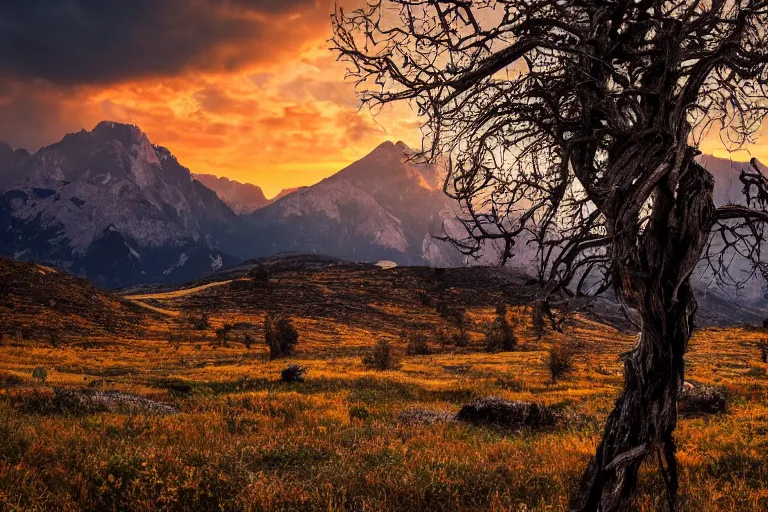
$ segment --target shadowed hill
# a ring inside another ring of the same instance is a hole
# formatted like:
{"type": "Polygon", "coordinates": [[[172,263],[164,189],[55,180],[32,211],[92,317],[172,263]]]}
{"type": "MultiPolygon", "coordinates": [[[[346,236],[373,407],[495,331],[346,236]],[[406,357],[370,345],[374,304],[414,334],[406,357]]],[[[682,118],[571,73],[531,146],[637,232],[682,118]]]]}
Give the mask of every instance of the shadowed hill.
{"type": "Polygon", "coordinates": [[[97,336],[111,334],[134,336],[139,325],[147,319],[147,311],[116,295],[100,290],[84,279],[74,277],[46,266],[0,258],[0,331],[10,336],[45,338],[54,332],[61,336],[97,336]]]}

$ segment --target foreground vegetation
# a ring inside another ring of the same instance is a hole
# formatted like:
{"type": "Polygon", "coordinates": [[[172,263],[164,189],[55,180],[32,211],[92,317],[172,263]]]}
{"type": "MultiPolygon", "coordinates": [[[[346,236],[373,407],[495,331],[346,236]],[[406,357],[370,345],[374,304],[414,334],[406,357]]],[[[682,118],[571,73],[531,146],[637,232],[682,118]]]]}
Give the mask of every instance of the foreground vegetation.
{"type": "MultiPolygon", "coordinates": [[[[244,269],[183,289],[150,289],[119,298],[44,267],[0,260],[0,289],[11,290],[0,302],[0,473],[0,510],[53,510],[478,511],[563,510],[599,438],[603,422],[622,385],[620,354],[632,347],[636,337],[603,324],[610,311],[576,319],[563,334],[540,334],[529,322],[531,290],[522,276],[481,268],[441,270],[405,268],[384,271],[368,266],[283,257],[265,271],[244,269]],[[513,429],[467,421],[462,406],[488,396],[546,406],[544,417],[559,421],[513,429]],[[81,396],[91,397],[91,407],[78,402],[81,396]]],[[[762,351],[766,330],[747,328],[707,328],[695,333],[687,359],[688,381],[697,386],[712,386],[727,397],[726,413],[683,416],[677,436],[682,467],[681,511],[748,511],[768,509],[768,380],[762,351]]],[[[663,486],[650,462],[643,472],[636,509],[650,511],[664,508],[663,486]]]]}
{"type": "MultiPolygon", "coordinates": [[[[178,343],[160,339],[113,340],[53,347],[43,339],[9,343],[0,350],[0,507],[9,510],[494,510],[562,510],[599,437],[601,424],[621,385],[619,354],[631,346],[631,336],[582,318],[564,335],[549,335],[537,341],[526,325],[518,325],[519,346],[512,352],[486,353],[479,335],[466,347],[442,347],[428,337],[435,354],[408,356],[404,339],[391,338],[398,357],[397,369],[380,371],[362,363],[377,337],[354,332],[359,342],[338,353],[317,350],[323,336],[313,335],[310,319],[296,320],[304,341],[293,358],[271,361],[263,341],[249,349],[241,343],[217,344],[214,331],[224,319],[212,318],[207,331],[191,328],[178,343]],[[464,403],[486,396],[531,401],[564,411],[566,420],[554,429],[511,431],[450,420],[464,403]],[[55,413],[34,408],[54,387],[119,390],[176,406],[179,414],[55,413]],[[574,369],[553,385],[547,365],[551,346],[567,346],[574,354],[574,369]],[[304,382],[281,383],[280,372],[290,362],[307,368],[304,382]],[[32,378],[34,368],[46,368],[45,380],[32,378]],[[413,409],[451,413],[436,415],[414,413],[413,409]]],[[[730,397],[727,414],[683,419],[678,435],[682,475],[681,510],[764,510],[768,505],[768,381],[759,354],[760,332],[746,329],[709,329],[696,334],[688,364],[690,381],[717,386],[730,397]]],[[[651,511],[663,506],[663,485],[647,467],[637,508],[651,511]]],[[[491,308],[475,314],[494,315],[491,308]]]]}

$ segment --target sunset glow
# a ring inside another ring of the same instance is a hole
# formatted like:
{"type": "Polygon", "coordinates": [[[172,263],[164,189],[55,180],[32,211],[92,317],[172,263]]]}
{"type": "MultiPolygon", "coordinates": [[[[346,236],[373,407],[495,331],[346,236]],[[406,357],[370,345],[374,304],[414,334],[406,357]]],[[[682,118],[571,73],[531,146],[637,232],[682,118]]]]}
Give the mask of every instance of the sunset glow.
{"type": "MultiPolygon", "coordinates": [[[[96,42],[72,40],[77,23],[67,30],[44,34],[45,24],[23,33],[23,37],[36,39],[44,57],[27,49],[27,55],[0,56],[0,62],[10,61],[0,79],[0,140],[32,150],[59,140],[64,134],[90,128],[103,119],[136,124],[156,143],[166,146],[193,172],[213,174],[259,185],[271,197],[284,188],[313,184],[363,156],[384,140],[403,140],[410,145],[420,144],[419,120],[406,104],[390,106],[375,115],[360,107],[353,83],[344,80],[345,68],[329,50],[333,4],[327,0],[279,2],[232,1],[222,4],[202,0],[159,9],[151,3],[139,2],[132,7],[139,14],[146,10],[151,20],[127,22],[112,12],[94,14],[114,35],[86,26],[118,55],[110,55],[96,42]],[[50,65],[63,41],[76,47],[80,61],[61,68],[50,65]],[[120,65],[112,64],[115,59],[127,61],[120,65]],[[183,35],[163,35],[181,30],[183,35]]],[[[703,142],[702,151],[743,161],[751,156],[768,161],[768,148],[764,142],[730,156],[714,133],[703,142]]],[[[39,15],[44,19],[62,15],[49,6],[39,15]]],[[[354,7],[354,2],[346,2],[345,8],[354,7]]]]}

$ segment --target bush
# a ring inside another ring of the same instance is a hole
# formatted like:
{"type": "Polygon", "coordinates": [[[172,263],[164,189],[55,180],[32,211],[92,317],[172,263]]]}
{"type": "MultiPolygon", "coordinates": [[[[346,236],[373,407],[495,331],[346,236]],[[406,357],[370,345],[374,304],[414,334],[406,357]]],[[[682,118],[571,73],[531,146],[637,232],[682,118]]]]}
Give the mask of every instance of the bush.
{"type": "Polygon", "coordinates": [[[229,333],[235,328],[233,324],[226,323],[221,327],[216,329],[215,332],[218,346],[227,346],[227,341],[229,333]]]}
{"type": "Polygon", "coordinates": [[[415,333],[408,337],[408,341],[406,347],[406,354],[413,356],[414,355],[429,355],[431,352],[428,345],[427,339],[425,335],[419,333],[415,333]]]}
{"type": "Polygon", "coordinates": [[[252,347],[254,339],[253,338],[250,334],[246,332],[246,333],[243,334],[243,343],[248,350],[252,347]]]}
{"type": "Polygon", "coordinates": [[[251,280],[251,284],[254,286],[264,286],[269,284],[270,278],[268,270],[262,266],[258,266],[248,271],[248,276],[251,280]]]}
{"type": "Polygon", "coordinates": [[[764,363],[768,363],[768,342],[764,341],[761,341],[758,345],[760,350],[760,354],[761,360],[764,363]]]}
{"type": "Polygon", "coordinates": [[[432,301],[431,297],[425,292],[422,291],[418,292],[418,299],[420,303],[424,306],[428,307],[432,305],[432,301]]]}
{"type": "Polygon", "coordinates": [[[437,302],[435,309],[437,313],[447,321],[462,329],[467,323],[466,309],[459,307],[451,306],[444,302],[437,302]]]}
{"type": "Polygon", "coordinates": [[[364,406],[360,406],[356,405],[351,407],[349,411],[350,419],[358,419],[364,421],[370,417],[370,413],[364,406]]]}
{"type": "Polygon", "coordinates": [[[466,329],[462,328],[453,333],[452,338],[452,343],[457,347],[463,348],[468,346],[471,340],[468,333],[466,329]]]}
{"type": "Polygon", "coordinates": [[[558,380],[573,371],[573,353],[569,350],[563,347],[551,347],[548,352],[547,368],[549,371],[552,385],[558,380]]]}
{"type": "Polygon", "coordinates": [[[53,349],[54,348],[58,348],[61,342],[61,335],[56,331],[51,331],[49,334],[49,342],[53,349]]]}
{"type": "Polygon", "coordinates": [[[193,317],[191,321],[192,324],[195,329],[201,331],[207,330],[210,326],[209,318],[206,313],[202,313],[197,317],[193,317]]]}
{"type": "Polygon", "coordinates": [[[518,339],[511,324],[507,318],[507,310],[506,305],[502,304],[497,307],[497,317],[491,325],[486,335],[485,347],[488,352],[512,351],[517,347],[518,339]]]}
{"type": "Polygon", "coordinates": [[[436,330],[436,338],[439,344],[444,347],[453,344],[453,337],[451,332],[447,329],[441,327],[436,330]]]}
{"type": "Polygon", "coordinates": [[[386,370],[395,369],[398,367],[398,363],[394,353],[393,348],[390,342],[386,340],[378,340],[370,353],[364,356],[362,361],[365,366],[379,370],[386,370]]]}
{"type": "Polygon", "coordinates": [[[303,382],[307,369],[304,367],[296,365],[290,365],[281,371],[281,378],[283,382],[291,383],[296,382],[303,382]]]}
{"type": "Polygon", "coordinates": [[[292,354],[295,346],[298,342],[299,334],[286,315],[270,313],[265,317],[264,328],[265,341],[269,349],[269,355],[270,359],[276,359],[286,357],[292,354]]]}
{"type": "Polygon", "coordinates": [[[32,373],[32,377],[38,380],[41,384],[45,382],[47,380],[48,374],[47,376],[47,371],[45,368],[41,367],[37,367],[33,369],[32,373]]]}

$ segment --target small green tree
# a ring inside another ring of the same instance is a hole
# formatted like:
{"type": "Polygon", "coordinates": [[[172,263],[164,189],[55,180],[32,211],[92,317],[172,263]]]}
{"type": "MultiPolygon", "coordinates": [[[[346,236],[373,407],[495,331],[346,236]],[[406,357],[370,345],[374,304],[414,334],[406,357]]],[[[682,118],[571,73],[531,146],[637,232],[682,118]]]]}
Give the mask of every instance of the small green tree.
{"type": "Polygon", "coordinates": [[[497,316],[486,334],[485,347],[487,351],[492,352],[510,351],[515,350],[518,344],[518,340],[513,327],[507,316],[507,308],[505,304],[500,304],[496,309],[497,316]]]}
{"type": "Polygon", "coordinates": [[[399,365],[392,346],[390,342],[386,339],[382,339],[377,341],[370,353],[369,353],[364,356],[362,361],[365,366],[378,370],[385,370],[396,369],[399,365]]]}
{"type": "Polygon", "coordinates": [[[455,346],[461,348],[467,347],[470,343],[471,339],[468,332],[464,326],[453,332],[452,337],[452,341],[455,346]]]}
{"type": "Polygon", "coordinates": [[[215,332],[217,343],[218,346],[222,346],[227,347],[227,342],[229,334],[234,328],[234,324],[226,323],[221,327],[216,329],[215,332]]]}
{"type": "Polygon", "coordinates": [[[420,333],[414,333],[407,336],[406,354],[411,355],[428,355],[431,353],[426,336],[420,333]]]}
{"type": "Polygon", "coordinates": [[[554,346],[548,350],[548,357],[546,365],[550,373],[551,384],[555,384],[557,380],[563,377],[567,374],[573,371],[573,354],[571,350],[561,346],[554,346]]]}
{"type": "Polygon", "coordinates": [[[43,367],[35,367],[32,372],[32,377],[36,379],[42,384],[46,381],[48,376],[47,374],[47,370],[43,367]]]}
{"type": "Polygon", "coordinates": [[[264,331],[265,341],[269,349],[269,355],[270,359],[276,359],[286,357],[292,354],[299,339],[299,333],[290,321],[289,317],[283,314],[271,313],[266,316],[264,324],[264,331]]]}

